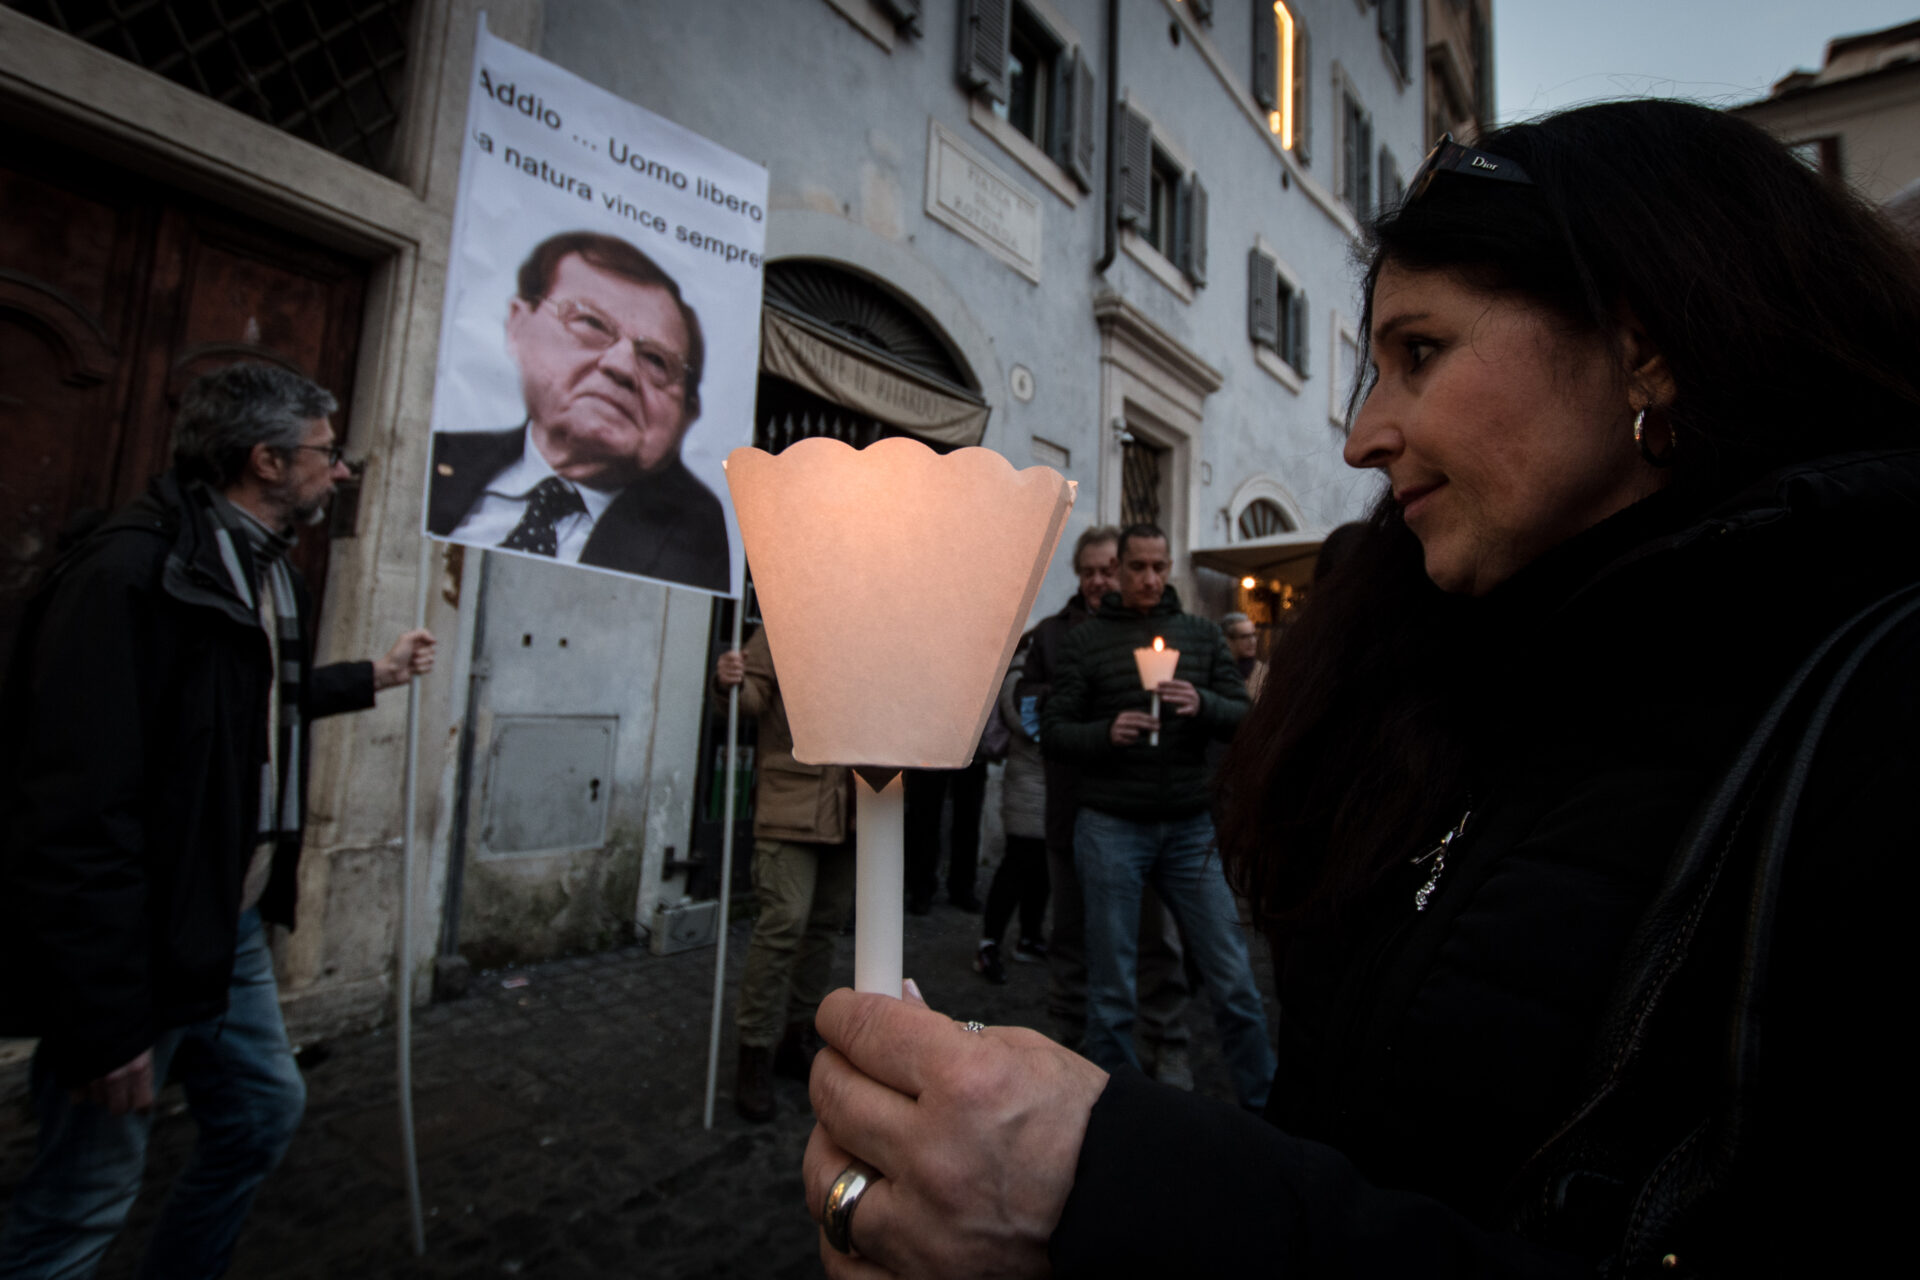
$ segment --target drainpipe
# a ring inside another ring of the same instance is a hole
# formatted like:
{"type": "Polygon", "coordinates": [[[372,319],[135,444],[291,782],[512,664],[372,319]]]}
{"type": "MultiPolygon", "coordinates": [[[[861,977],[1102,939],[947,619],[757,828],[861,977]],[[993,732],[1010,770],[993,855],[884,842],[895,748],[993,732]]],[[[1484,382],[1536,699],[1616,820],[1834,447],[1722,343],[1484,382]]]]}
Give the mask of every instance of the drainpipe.
{"type": "Polygon", "coordinates": [[[1106,161],[1103,212],[1104,247],[1102,256],[1096,265],[1096,273],[1105,273],[1113,263],[1117,252],[1117,205],[1116,192],[1119,164],[1117,150],[1118,140],[1119,0],[1108,0],[1106,30],[1106,77],[1109,88],[1106,115],[1106,161]]]}

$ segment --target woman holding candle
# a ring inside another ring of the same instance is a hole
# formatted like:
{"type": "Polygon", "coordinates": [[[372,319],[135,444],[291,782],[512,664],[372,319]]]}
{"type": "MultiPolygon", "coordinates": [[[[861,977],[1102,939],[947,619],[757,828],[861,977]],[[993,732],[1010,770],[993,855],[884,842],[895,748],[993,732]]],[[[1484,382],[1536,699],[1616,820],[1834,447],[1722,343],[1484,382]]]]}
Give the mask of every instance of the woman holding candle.
{"type": "Polygon", "coordinates": [[[1243,726],[1225,775],[1222,858],[1274,943],[1283,1016],[1267,1124],[1089,1066],[1018,1030],[964,1032],[915,1004],[835,993],[823,1006],[806,1182],[811,1208],[856,1156],[884,1174],[857,1202],[849,1258],[823,1248],[831,1275],[1811,1275],[1898,1248],[1900,1182],[1870,1172],[1913,1139],[1899,1017],[1879,993],[1909,966],[1903,924],[1916,884],[1908,800],[1920,780],[1920,624],[1910,607],[1920,583],[1920,266],[1885,223],[1748,124],[1694,105],[1638,101],[1586,108],[1440,148],[1372,229],[1364,330],[1372,355],[1345,456],[1386,478],[1369,526],[1275,656],[1272,689],[1243,726]]]}

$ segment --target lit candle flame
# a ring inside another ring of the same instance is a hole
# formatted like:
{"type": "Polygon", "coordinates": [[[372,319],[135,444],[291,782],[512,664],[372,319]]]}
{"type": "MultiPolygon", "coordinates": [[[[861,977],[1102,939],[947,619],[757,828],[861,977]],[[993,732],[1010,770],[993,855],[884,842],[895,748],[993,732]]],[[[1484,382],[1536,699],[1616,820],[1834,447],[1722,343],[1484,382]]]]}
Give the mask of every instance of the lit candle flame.
{"type": "Polygon", "coordinates": [[[1156,636],[1153,642],[1153,647],[1155,651],[1163,651],[1165,647],[1163,638],[1156,636]]]}

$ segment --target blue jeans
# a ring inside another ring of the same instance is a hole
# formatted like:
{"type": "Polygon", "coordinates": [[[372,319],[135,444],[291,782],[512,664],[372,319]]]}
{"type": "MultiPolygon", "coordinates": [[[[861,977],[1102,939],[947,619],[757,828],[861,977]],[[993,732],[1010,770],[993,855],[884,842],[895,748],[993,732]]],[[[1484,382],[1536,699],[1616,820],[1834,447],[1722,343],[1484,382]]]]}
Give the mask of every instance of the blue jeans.
{"type": "Polygon", "coordinates": [[[1136,1003],[1137,944],[1143,884],[1151,883],[1174,916],[1207,990],[1239,1102],[1248,1107],[1264,1107],[1276,1065],[1235,901],[1212,850],[1214,830],[1208,813],[1170,822],[1134,822],[1082,807],[1076,818],[1074,852],[1084,900],[1088,1001],[1084,1055],[1104,1069],[1140,1065],[1132,1042],[1136,1003]]]}
{"type": "MultiPolygon", "coordinates": [[[[157,1222],[141,1277],[215,1277],[223,1275],[258,1186],[279,1162],[297,1129],[306,1095],[281,1019],[270,951],[257,911],[242,914],[226,1015],[162,1032],[151,1052],[156,1094],[171,1065],[199,1129],[196,1145],[157,1222]]],[[[74,1102],[48,1066],[44,1045],[33,1063],[32,1086],[40,1120],[37,1159],[14,1198],[0,1247],[0,1275],[10,1280],[61,1280],[92,1276],[141,1190],[151,1114],[116,1116],[89,1102],[74,1102]]]]}

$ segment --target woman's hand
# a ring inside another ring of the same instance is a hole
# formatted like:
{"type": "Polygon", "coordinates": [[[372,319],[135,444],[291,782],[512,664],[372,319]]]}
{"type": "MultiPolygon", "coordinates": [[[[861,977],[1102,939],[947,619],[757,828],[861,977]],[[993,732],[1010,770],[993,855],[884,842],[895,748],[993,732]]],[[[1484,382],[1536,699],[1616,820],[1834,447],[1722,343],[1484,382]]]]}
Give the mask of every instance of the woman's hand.
{"type": "Polygon", "coordinates": [[[884,1276],[957,1278],[1044,1276],[1050,1272],[1046,1246],[1071,1189],[1090,1110],[1106,1086],[1107,1073],[1033,1030],[995,1027],[976,1033],[917,1002],[839,990],[822,1002],[815,1023],[827,1044],[814,1061],[809,1089],[818,1120],[805,1153],[803,1176],[809,1212],[818,1222],[831,1184],[854,1159],[864,1160],[884,1175],[860,1196],[850,1222],[854,1256],[840,1254],[821,1237],[821,1255],[832,1280],[868,1280],[884,1276]]]}

